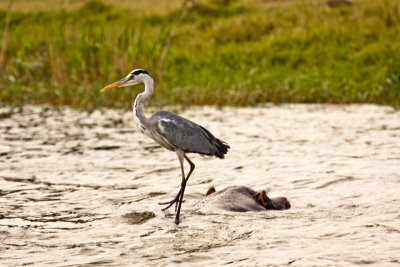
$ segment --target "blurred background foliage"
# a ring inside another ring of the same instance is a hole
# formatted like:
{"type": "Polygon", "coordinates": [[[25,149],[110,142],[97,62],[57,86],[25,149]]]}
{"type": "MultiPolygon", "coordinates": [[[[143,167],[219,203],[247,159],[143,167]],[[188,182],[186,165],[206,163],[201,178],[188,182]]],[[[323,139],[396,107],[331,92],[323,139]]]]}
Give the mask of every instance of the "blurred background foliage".
{"type": "Polygon", "coordinates": [[[400,105],[400,0],[328,0],[214,0],[126,1],[22,0],[16,1],[0,0],[0,103],[15,105],[34,103],[66,104],[91,109],[101,106],[128,107],[142,87],[117,89],[101,94],[99,89],[129,73],[132,69],[143,68],[152,74],[157,84],[150,105],[183,104],[252,105],[265,102],[370,103],[400,105]]]}

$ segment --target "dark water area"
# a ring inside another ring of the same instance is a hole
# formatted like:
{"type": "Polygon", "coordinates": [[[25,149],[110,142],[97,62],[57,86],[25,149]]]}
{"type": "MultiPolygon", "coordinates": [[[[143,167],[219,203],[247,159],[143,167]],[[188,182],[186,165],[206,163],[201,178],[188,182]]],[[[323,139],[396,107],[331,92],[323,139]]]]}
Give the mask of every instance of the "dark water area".
{"type": "Polygon", "coordinates": [[[68,107],[28,106],[18,108],[0,107],[0,266],[52,266],[101,265],[109,266],[146,265],[254,265],[299,266],[322,265],[343,266],[347,265],[398,266],[400,262],[399,192],[400,178],[400,113],[389,107],[370,105],[283,105],[252,108],[228,108],[198,107],[180,110],[180,114],[206,127],[232,147],[225,160],[189,155],[197,166],[187,186],[180,225],[175,226],[173,208],[163,213],[157,203],[171,200],[180,188],[180,167],[175,154],[160,147],[137,130],[130,111],[106,109],[90,113],[68,107]],[[268,210],[260,212],[233,213],[198,207],[211,184],[220,190],[228,186],[243,185],[259,190],[266,190],[270,196],[286,196],[292,203],[291,209],[282,211],[268,210]]]}

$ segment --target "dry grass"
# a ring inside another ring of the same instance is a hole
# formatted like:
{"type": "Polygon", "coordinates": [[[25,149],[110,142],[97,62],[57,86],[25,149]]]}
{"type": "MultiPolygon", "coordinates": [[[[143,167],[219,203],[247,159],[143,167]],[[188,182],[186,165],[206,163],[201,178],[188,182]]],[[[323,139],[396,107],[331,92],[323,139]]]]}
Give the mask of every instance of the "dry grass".
{"type": "MultiPolygon", "coordinates": [[[[139,13],[154,14],[164,14],[171,11],[176,10],[180,7],[182,1],[178,0],[104,0],[103,3],[116,6],[122,8],[126,8],[134,10],[139,13]]],[[[25,13],[35,11],[58,11],[63,9],[66,10],[75,10],[80,8],[90,1],[86,0],[13,0],[13,5],[14,11],[23,12],[25,13]]],[[[0,0],[0,9],[6,10],[9,2],[9,0],[0,0]]]]}

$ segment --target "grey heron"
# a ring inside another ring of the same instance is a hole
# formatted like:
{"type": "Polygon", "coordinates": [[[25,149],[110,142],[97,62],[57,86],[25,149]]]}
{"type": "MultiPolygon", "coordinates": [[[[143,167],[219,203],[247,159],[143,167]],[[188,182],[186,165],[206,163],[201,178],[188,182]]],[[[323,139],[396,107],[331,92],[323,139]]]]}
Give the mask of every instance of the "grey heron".
{"type": "Polygon", "coordinates": [[[135,69],[129,73],[126,77],[103,88],[101,91],[105,91],[117,87],[122,87],[134,85],[140,83],[144,83],[145,87],[145,91],[137,95],[133,105],[133,111],[135,120],[140,131],[160,145],[168,150],[175,151],[180,163],[182,179],[181,187],[175,198],[171,201],[158,204],[167,205],[163,210],[167,209],[175,203],[175,213],[176,211],[175,223],[179,224],[179,217],[186,184],[195,167],[195,165],[186,154],[191,153],[197,153],[202,155],[213,156],[223,159],[230,146],[223,141],[214,137],[208,130],[201,126],[172,112],[162,110],[155,113],[149,118],[145,116],[143,108],[145,102],[152,96],[154,88],[154,82],[149,73],[142,69],[135,69]],[[185,178],[184,165],[184,159],[189,163],[190,167],[189,172],[185,178]]]}

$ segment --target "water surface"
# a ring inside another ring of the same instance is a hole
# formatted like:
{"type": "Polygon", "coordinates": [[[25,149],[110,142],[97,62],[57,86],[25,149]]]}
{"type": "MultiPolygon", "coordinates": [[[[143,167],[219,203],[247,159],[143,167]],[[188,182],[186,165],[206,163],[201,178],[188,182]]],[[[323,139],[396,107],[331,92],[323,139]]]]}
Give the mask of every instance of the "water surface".
{"type": "Polygon", "coordinates": [[[138,132],[130,111],[103,109],[91,113],[67,107],[33,106],[12,109],[8,107],[0,107],[0,266],[32,265],[43,266],[100,265],[123,266],[135,263],[158,266],[182,264],[201,265],[281,265],[299,266],[322,265],[357,265],[398,266],[400,262],[400,192],[400,113],[389,107],[370,105],[284,105],[250,108],[230,108],[198,107],[184,110],[172,107],[182,115],[206,127],[214,134],[232,146],[225,160],[191,155],[196,168],[187,186],[180,226],[175,226],[173,208],[164,214],[157,203],[172,199],[179,189],[180,179],[179,163],[175,154],[162,148],[138,132]],[[292,202],[291,210],[242,213],[195,213],[190,207],[202,198],[211,184],[219,190],[232,185],[245,185],[257,190],[268,190],[270,197],[285,196],[292,202]]]}

